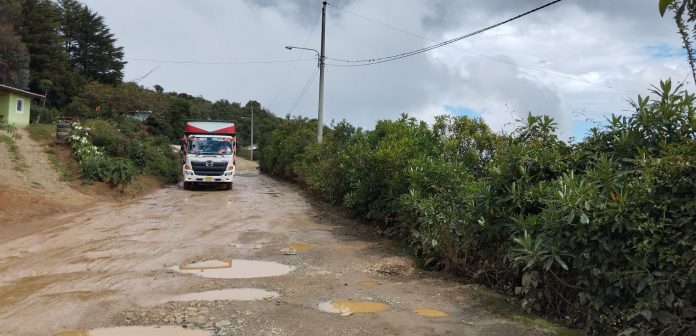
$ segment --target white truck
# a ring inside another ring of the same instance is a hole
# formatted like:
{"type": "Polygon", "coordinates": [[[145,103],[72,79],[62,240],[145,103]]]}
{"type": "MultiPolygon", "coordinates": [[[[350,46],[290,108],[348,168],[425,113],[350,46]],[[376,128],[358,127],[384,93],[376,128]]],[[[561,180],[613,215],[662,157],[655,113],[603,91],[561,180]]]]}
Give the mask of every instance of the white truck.
{"type": "Polygon", "coordinates": [[[183,157],[183,189],[190,189],[192,185],[201,183],[210,184],[224,183],[227,190],[232,189],[236,165],[236,145],[237,141],[234,123],[225,121],[186,121],[181,146],[181,150],[183,157]]]}

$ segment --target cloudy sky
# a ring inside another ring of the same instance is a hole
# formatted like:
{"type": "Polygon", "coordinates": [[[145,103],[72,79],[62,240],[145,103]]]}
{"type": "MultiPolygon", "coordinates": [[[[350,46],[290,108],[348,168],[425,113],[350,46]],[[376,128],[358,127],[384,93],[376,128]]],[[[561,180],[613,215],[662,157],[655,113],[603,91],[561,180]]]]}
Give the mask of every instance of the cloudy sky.
{"type": "MultiPolygon", "coordinates": [[[[657,0],[566,0],[513,22],[442,48],[396,61],[361,67],[342,67],[327,65],[325,76],[325,121],[345,119],[356,125],[370,129],[377,119],[395,118],[403,112],[428,121],[438,114],[466,115],[483,118],[495,130],[510,130],[513,121],[529,113],[552,115],[559,124],[562,137],[581,137],[596,122],[602,123],[607,115],[629,113],[628,99],[644,94],[661,79],[689,80],[689,69],[673,21],[658,15],[657,0]]],[[[226,99],[243,103],[253,98],[280,117],[289,113],[315,117],[317,108],[318,75],[312,78],[316,68],[315,52],[285,49],[286,44],[320,49],[321,0],[119,0],[83,0],[87,5],[104,17],[126,55],[125,80],[136,80],[146,88],[158,84],[167,90],[199,95],[211,100],[226,99]],[[303,87],[311,80],[310,85],[302,98],[303,87]],[[274,63],[249,62],[283,61],[274,63]]],[[[333,0],[327,10],[326,56],[335,59],[370,59],[402,53],[466,34],[544,4],[548,0],[333,0]]],[[[336,61],[326,60],[330,64],[346,64],[336,61]]]]}

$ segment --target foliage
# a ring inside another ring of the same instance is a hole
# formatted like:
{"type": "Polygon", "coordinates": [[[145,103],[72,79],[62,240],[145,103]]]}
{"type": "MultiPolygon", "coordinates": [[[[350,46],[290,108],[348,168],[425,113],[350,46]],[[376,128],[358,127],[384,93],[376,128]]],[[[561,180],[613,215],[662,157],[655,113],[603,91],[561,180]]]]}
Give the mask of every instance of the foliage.
{"type": "Polygon", "coordinates": [[[17,20],[15,29],[28,49],[30,56],[29,71],[30,69],[29,84],[30,91],[47,93],[47,103],[49,107],[62,107],[68,104],[72,96],[78,92],[85,80],[76,72],[70,69],[64,46],[64,41],[59,30],[62,23],[62,14],[59,7],[53,1],[47,0],[22,0],[21,14],[17,20]]]}
{"type": "Polygon", "coordinates": [[[688,26],[693,25],[696,20],[696,1],[690,0],[659,0],[659,12],[662,17],[668,9],[674,13],[674,20],[681,38],[683,46],[687,53],[687,60],[690,65],[694,82],[696,82],[696,50],[694,50],[693,42],[696,40],[696,26],[688,26]]]}
{"type": "Polygon", "coordinates": [[[0,25],[0,84],[2,84],[24,89],[28,88],[29,76],[29,54],[26,45],[22,42],[20,38],[9,25],[0,25]]]}
{"type": "Polygon", "coordinates": [[[64,41],[69,63],[72,69],[76,69],[89,80],[96,80],[108,84],[120,84],[123,76],[123,48],[114,46],[116,39],[104,23],[104,19],[85,5],[76,0],[59,0],[62,17],[62,23],[60,29],[64,41]]]}
{"type": "Polygon", "coordinates": [[[260,164],[264,172],[298,181],[315,194],[346,209],[355,216],[373,222],[378,230],[407,240],[426,265],[475,280],[517,296],[524,310],[553,316],[593,334],[671,334],[688,335],[696,333],[696,197],[696,118],[693,95],[665,80],[652,90],[653,98],[640,97],[631,104],[635,111],[629,116],[614,116],[606,128],[594,129],[591,136],[578,144],[567,144],[555,135],[555,123],[549,117],[529,115],[510,136],[494,134],[481,120],[447,116],[439,117],[432,127],[405,116],[395,121],[379,121],[374,130],[364,131],[341,121],[326,132],[324,144],[314,143],[316,121],[287,117],[262,149],[260,164]]]}
{"type": "Polygon", "coordinates": [[[73,149],[73,154],[76,158],[79,164],[81,172],[83,178],[90,181],[106,181],[113,187],[121,187],[121,190],[135,178],[137,171],[135,165],[127,159],[110,157],[104,154],[103,150],[99,147],[94,145],[90,139],[90,129],[76,124],[72,133],[69,138],[70,143],[73,149]]]}

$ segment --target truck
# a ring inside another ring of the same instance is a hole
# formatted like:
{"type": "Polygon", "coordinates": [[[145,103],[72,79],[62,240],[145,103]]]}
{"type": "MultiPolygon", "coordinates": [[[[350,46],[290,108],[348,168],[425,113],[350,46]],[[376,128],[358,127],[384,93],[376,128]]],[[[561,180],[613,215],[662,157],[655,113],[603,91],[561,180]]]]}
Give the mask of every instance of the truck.
{"type": "Polygon", "coordinates": [[[182,169],[183,175],[183,188],[187,190],[197,184],[224,184],[227,190],[232,189],[236,170],[236,162],[237,140],[234,123],[229,121],[186,121],[184,128],[184,134],[181,141],[181,149],[183,165],[182,169]]]}

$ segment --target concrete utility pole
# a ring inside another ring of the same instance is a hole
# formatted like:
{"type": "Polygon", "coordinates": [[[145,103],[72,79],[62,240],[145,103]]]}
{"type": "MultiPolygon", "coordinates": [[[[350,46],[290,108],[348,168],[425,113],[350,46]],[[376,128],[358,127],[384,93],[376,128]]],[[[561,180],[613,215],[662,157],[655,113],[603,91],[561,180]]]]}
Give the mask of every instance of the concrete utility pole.
{"type": "Polygon", "coordinates": [[[250,152],[251,150],[250,156],[250,160],[253,161],[254,141],[254,108],[252,104],[251,111],[251,141],[250,152]]]}
{"type": "Polygon", "coordinates": [[[322,144],[323,136],[323,107],[324,83],[325,41],[326,12],[327,1],[323,1],[322,14],[322,20],[321,43],[321,51],[319,59],[319,76],[320,74],[319,83],[318,121],[317,130],[317,142],[322,144]]]}

